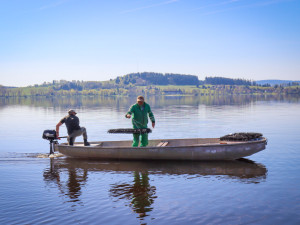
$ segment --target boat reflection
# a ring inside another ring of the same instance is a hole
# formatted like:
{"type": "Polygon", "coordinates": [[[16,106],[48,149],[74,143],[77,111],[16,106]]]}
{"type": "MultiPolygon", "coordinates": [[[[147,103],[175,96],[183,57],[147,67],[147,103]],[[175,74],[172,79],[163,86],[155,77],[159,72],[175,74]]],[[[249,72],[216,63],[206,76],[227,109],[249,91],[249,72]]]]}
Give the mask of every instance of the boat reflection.
{"type": "Polygon", "coordinates": [[[123,182],[117,181],[110,185],[109,192],[109,196],[118,201],[123,200],[129,201],[131,209],[138,214],[141,220],[154,208],[151,207],[156,197],[156,187],[151,185],[149,181],[149,176],[162,175],[185,175],[189,178],[194,178],[209,177],[216,178],[220,180],[225,180],[229,179],[244,183],[260,183],[266,179],[267,171],[265,166],[249,160],[243,159],[232,161],[204,161],[194,162],[172,161],[102,161],[86,160],[67,158],[50,159],[50,167],[44,170],[44,179],[47,184],[51,185],[55,184],[63,195],[67,195],[71,202],[75,202],[80,201],[80,197],[82,193],[82,188],[89,182],[88,177],[95,172],[109,173],[113,176],[115,174],[133,174],[133,179],[123,182]],[[67,178],[67,181],[62,180],[67,178]]]}

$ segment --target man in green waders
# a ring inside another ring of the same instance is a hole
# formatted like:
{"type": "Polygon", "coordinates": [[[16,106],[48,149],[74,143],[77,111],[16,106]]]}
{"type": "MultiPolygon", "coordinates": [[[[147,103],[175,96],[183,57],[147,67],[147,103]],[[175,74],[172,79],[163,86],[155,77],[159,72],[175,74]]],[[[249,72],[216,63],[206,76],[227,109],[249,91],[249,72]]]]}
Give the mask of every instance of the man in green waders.
{"type": "MultiPolygon", "coordinates": [[[[150,107],[150,105],[145,102],[143,96],[138,96],[137,99],[137,103],[131,106],[129,110],[125,116],[127,118],[131,118],[132,115],[132,121],[133,127],[134,129],[138,129],[147,128],[148,120],[148,113],[152,124],[153,129],[155,126],[155,119],[150,107]]],[[[149,134],[146,133],[142,134],[133,134],[133,141],[132,146],[134,147],[138,147],[140,135],[141,135],[141,143],[140,147],[146,147],[148,144],[148,135],[149,134]]]]}

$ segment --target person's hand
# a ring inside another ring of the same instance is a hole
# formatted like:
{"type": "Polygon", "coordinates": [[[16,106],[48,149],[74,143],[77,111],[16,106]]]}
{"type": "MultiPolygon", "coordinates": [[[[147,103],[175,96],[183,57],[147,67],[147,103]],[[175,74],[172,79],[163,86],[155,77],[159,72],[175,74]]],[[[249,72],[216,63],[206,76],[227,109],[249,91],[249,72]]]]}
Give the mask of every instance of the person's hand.
{"type": "Polygon", "coordinates": [[[152,123],[152,127],[154,128],[155,127],[155,123],[153,121],[152,123]]]}
{"type": "Polygon", "coordinates": [[[59,136],[59,132],[56,132],[56,138],[59,139],[60,139],[59,136]]]}
{"type": "Polygon", "coordinates": [[[132,115],[128,114],[127,113],[126,118],[131,118],[131,116],[132,115]]]}

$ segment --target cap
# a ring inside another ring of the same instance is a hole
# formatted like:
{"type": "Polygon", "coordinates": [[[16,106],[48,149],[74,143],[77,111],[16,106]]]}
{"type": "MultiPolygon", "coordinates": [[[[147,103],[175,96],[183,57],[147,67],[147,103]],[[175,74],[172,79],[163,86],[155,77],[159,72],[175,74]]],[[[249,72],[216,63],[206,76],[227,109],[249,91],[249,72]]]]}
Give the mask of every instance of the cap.
{"type": "Polygon", "coordinates": [[[138,96],[137,99],[137,101],[143,101],[144,103],[144,97],[142,96],[138,96]]]}
{"type": "Polygon", "coordinates": [[[76,110],[70,109],[68,112],[69,114],[73,113],[78,114],[74,111],[76,110]]]}

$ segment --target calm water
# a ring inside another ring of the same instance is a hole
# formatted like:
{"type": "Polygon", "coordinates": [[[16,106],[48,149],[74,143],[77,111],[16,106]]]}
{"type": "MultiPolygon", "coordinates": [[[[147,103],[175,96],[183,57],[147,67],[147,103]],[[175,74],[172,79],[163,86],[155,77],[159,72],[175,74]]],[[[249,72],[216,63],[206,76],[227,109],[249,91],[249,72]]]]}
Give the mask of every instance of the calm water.
{"type": "MultiPolygon", "coordinates": [[[[156,127],[149,136],[150,139],[165,138],[219,137],[232,132],[262,132],[268,139],[267,149],[245,159],[229,162],[178,162],[98,161],[75,160],[62,157],[58,158],[37,158],[49,152],[49,144],[41,138],[44,129],[54,129],[56,124],[66,113],[67,109],[76,108],[82,126],[86,126],[90,141],[107,140],[124,140],[131,139],[131,135],[123,134],[108,134],[107,129],[131,127],[130,120],[123,117],[129,106],[134,103],[134,98],[100,98],[20,99],[0,99],[0,173],[1,177],[0,194],[0,224],[165,224],[300,224],[300,118],[300,98],[266,97],[262,98],[241,96],[228,98],[190,97],[169,97],[148,99],[156,118],[156,127]]],[[[66,129],[62,126],[60,135],[66,135],[66,129]]]]}

